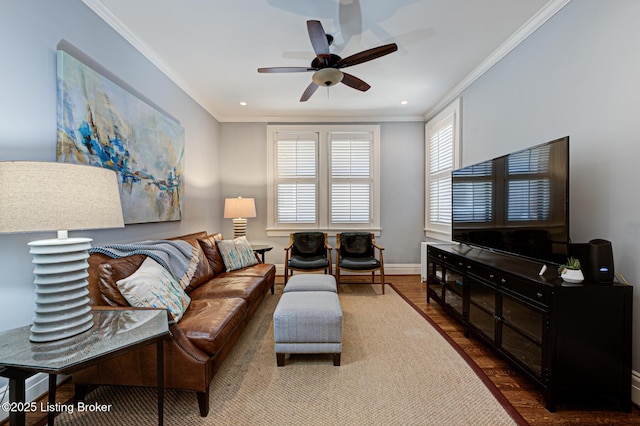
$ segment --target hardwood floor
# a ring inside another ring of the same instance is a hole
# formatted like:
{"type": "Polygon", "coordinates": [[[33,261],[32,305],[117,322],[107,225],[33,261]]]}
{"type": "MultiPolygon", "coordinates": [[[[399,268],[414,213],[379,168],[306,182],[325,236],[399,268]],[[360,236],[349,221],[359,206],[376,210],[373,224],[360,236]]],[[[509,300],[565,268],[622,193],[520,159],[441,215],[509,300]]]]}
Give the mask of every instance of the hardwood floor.
{"type": "MultiPolygon", "coordinates": [[[[427,306],[426,301],[426,285],[420,281],[420,276],[387,276],[385,281],[393,283],[394,287],[422,310],[468,354],[525,419],[530,425],[579,425],[583,426],[598,425],[640,425],[640,409],[634,406],[631,413],[617,411],[612,407],[603,408],[602,403],[584,404],[558,404],[556,413],[550,413],[545,409],[542,396],[532,384],[484,344],[472,337],[468,338],[464,337],[462,327],[434,302],[427,306]]],[[[73,387],[67,383],[60,386],[57,393],[59,402],[69,401],[73,395],[73,387]]],[[[46,417],[37,414],[28,416],[27,425],[46,425],[46,417]]],[[[362,282],[363,278],[345,277],[343,281],[362,282]]],[[[278,277],[276,281],[277,285],[282,285],[282,277],[278,277]]]]}
{"type": "Polygon", "coordinates": [[[557,413],[550,413],[544,407],[542,395],[530,381],[522,376],[485,345],[473,337],[468,338],[464,337],[462,327],[435,302],[427,305],[426,300],[426,284],[420,281],[420,276],[387,276],[386,281],[390,282],[411,301],[421,309],[461,347],[476,363],[525,419],[532,425],[640,425],[640,409],[634,405],[631,413],[616,411],[614,406],[608,407],[606,403],[601,402],[562,404],[557,404],[557,413]]]}

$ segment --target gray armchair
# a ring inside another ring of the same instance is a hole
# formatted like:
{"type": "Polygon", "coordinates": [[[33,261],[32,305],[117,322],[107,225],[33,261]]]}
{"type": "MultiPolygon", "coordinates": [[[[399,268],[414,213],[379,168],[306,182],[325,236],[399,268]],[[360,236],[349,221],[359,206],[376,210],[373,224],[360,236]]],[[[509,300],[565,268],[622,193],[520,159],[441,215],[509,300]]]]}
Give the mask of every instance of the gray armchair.
{"type": "Polygon", "coordinates": [[[340,284],[340,269],[352,272],[371,272],[372,284],[375,282],[375,271],[380,271],[380,277],[383,295],[385,292],[384,271],[383,252],[384,248],[378,245],[375,241],[374,234],[367,232],[347,232],[343,233],[338,233],[336,237],[336,283],[340,284]],[[378,258],[376,258],[376,249],[378,253],[378,258]]]}

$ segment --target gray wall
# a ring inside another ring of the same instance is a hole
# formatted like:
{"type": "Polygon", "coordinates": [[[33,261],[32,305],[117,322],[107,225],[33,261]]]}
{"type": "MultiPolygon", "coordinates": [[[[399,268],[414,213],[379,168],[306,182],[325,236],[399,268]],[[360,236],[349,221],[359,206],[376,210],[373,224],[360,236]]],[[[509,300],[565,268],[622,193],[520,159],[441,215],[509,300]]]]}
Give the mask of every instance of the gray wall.
{"type": "MultiPolygon", "coordinates": [[[[385,247],[384,258],[385,264],[420,264],[419,246],[424,237],[424,122],[386,122],[381,124],[381,233],[377,240],[385,247]]],[[[266,254],[266,261],[277,264],[284,264],[284,248],[288,242],[288,237],[268,237],[266,233],[267,199],[267,147],[266,143],[267,123],[221,123],[221,157],[225,159],[220,165],[223,197],[254,197],[256,201],[257,218],[248,220],[247,236],[251,242],[272,244],[275,248],[266,254]]],[[[225,219],[222,228],[224,235],[233,235],[231,219],[225,219]]],[[[335,234],[330,241],[335,246],[335,234]]]]}
{"type": "MultiPolygon", "coordinates": [[[[640,0],[580,0],[573,1],[477,81],[462,94],[463,164],[467,165],[566,135],[570,135],[570,207],[571,235],[573,242],[583,243],[595,238],[602,238],[612,241],[616,268],[635,287],[634,312],[640,305],[640,272],[638,267],[640,254],[640,198],[638,194],[638,162],[640,158],[640,129],[638,122],[640,91],[640,55],[637,45],[640,38],[640,0]]],[[[633,369],[640,372],[640,315],[634,315],[633,369]]]]}
{"type": "MultiPolygon", "coordinates": [[[[221,226],[220,187],[218,168],[220,124],[79,0],[2,0],[0,4],[0,38],[3,42],[3,58],[0,68],[0,160],[23,160],[56,161],[56,49],[59,43],[72,46],[85,55],[104,73],[152,104],[180,121],[185,130],[185,197],[182,221],[167,223],[128,225],[125,229],[71,232],[71,236],[86,236],[94,239],[94,245],[184,234],[201,230],[216,230],[221,226]]],[[[31,323],[34,295],[31,257],[28,252],[27,241],[55,237],[55,233],[36,233],[32,234],[0,234],[0,310],[3,314],[0,330],[31,323]]]]}

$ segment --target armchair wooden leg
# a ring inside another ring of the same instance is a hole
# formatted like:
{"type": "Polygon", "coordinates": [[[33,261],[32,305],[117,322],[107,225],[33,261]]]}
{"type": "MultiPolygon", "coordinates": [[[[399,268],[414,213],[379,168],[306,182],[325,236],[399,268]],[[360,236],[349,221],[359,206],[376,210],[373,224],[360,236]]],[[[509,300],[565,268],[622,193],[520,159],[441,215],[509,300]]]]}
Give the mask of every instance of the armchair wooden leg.
{"type": "Polygon", "coordinates": [[[385,285],[384,270],[380,270],[380,274],[382,290],[382,293],[384,296],[385,292],[385,285]]]}

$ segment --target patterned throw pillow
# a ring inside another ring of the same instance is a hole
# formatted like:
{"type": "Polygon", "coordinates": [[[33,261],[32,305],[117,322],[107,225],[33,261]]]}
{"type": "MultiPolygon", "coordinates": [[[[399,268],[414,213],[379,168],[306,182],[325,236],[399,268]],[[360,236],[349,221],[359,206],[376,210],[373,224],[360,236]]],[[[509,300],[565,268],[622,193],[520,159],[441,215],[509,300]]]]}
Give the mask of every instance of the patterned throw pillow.
{"type": "Polygon", "coordinates": [[[226,268],[227,272],[257,264],[259,263],[250,245],[245,236],[243,236],[232,240],[216,240],[219,250],[226,268]]]}
{"type": "Polygon", "coordinates": [[[138,307],[164,308],[170,312],[176,322],[179,321],[190,303],[190,298],[184,291],[179,284],[167,270],[150,257],[147,257],[137,270],[131,275],[117,282],[118,289],[131,306],[138,307]]]}

